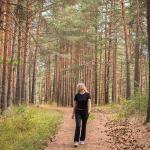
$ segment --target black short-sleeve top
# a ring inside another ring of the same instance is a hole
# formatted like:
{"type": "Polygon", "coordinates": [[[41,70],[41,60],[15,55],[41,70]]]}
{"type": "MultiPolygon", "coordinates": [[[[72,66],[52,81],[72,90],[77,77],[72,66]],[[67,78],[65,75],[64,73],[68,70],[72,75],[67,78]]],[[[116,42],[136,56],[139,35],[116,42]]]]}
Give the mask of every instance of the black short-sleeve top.
{"type": "Polygon", "coordinates": [[[74,101],[77,101],[77,104],[76,109],[87,109],[88,107],[88,100],[92,98],[91,97],[90,93],[86,92],[82,94],[81,93],[77,93],[74,98],[74,101]]]}

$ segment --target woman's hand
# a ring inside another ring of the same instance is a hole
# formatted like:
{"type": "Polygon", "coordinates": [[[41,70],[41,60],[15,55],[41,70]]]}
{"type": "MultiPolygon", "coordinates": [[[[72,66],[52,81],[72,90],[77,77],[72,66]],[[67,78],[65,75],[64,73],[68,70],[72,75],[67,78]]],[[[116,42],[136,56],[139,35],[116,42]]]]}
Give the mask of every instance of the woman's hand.
{"type": "Polygon", "coordinates": [[[90,115],[91,113],[89,110],[88,114],[90,115]]]}
{"type": "Polygon", "coordinates": [[[91,111],[91,99],[88,99],[88,115],[90,115],[91,111]]]}
{"type": "Polygon", "coordinates": [[[72,117],[73,120],[75,115],[75,114],[73,112],[72,117]]]}
{"type": "Polygon", "coordinates": [[[91,111],[89,109],[88,111],[88,115],[90,115],[91,111]]]}
{"type": "Polygon", "coordinates": [[[74,119],[76,107],[77,105],[77,101],[74,101],[73,106],[73,108],[72,119],[74,119]]]}

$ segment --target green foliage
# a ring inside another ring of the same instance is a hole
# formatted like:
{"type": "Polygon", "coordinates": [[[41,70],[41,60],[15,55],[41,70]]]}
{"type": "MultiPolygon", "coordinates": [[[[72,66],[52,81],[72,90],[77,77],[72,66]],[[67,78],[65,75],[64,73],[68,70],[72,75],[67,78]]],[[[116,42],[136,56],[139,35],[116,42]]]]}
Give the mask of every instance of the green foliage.
{"type": "Polygon", "coordinates": [[[48,137],[53,136],[60,122],[62,117],[62,113],[58,111],[54,110],[47,110],[39,108],[23,106],[18,107],[20,108],[14,108],[0,119],[0,149],[3,150],[37,150],[42,148],[43,142],[44,141],[48,139],[48,137]]]}
{"type": "Polygon", "coordinates": [[[137,94],[133,96],[132,95],[131,100],[127,100],[123,99],[121,101],[121,108],[119,116],[120,115],[124,117],[129,117],[130,115],[141,114],[141,115],[145,113],[146,112],[147,104],[147,97],[148,96],[144,95],[137,94]]]}
{"type": "Polygon", "coordinates": [[[141,116],[145,114],[147,109],[147,96],[145,95],[141,95],[137,94],[136,96],[132,96],[131,99],[132,100],[128,100],[121,98],[120,99],[120,104],[115,104],[113,103],[108,105],[102,106],[99,108],[99,111],[111,114],[112,118],[112,119],[116,120],[120,120],[129,118],[131,116],[136,115],[141,116]]]}

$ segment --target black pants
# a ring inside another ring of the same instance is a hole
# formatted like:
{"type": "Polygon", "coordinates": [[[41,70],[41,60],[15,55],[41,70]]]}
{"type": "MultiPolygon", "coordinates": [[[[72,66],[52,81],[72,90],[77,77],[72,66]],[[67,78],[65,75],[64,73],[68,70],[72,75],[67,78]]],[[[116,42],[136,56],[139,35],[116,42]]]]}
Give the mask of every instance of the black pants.
{"type": "Polygon", "coordinates": [[[79,142],[80,141],[84,141],[86,136],[86,126],[89,114],[88,115],[88,110],[78,110],[78,108],[75,112],[76,127],[75,131],[74,140],[75,141],[79,142]],[[81,124],[82,122],[82,126],[81,124]],[[81,132],[81,136],[80,134],[81,132]]]}

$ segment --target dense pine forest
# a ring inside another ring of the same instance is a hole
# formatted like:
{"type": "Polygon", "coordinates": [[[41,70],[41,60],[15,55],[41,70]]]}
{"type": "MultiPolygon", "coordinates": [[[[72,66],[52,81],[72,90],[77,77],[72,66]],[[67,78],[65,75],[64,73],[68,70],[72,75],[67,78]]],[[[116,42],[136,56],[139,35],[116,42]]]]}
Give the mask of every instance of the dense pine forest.
{"type": "Polygon", "coordinates": [[[50,103],[55,102],[59,105],[67,106],[72,104],[72,98],[76,90],[76,84],[81,81],[85,83],[92,94],[93,103],[97,105],[111,103],[111,102],[118,103],[123,98],[129,99],[134,95],[138,94],[143,95],[147,95],[148,91],[148,59],[147,32],[146,5],[144,1],[140,0],[134,1],[116,0],[102,1],[98,0],[92,1],[87,0],[83,1],[54,1],[32,1],[22,0],[14,1],[10,0],[8,1],[1,1],[1,23],[1,37],[1,85],[1,110],[3,111],[12,104],[19,105],[23,103],[50,103]]]}
{"type": "MultiPolygon", "coordinates": [[[[41,105],[51,105],[55,104],[59,107],[64,106],[73,106],[73,100],[74,96],[77,91],[77,83],[84,82],[88,90],[91,94],[93,107],[100,107],[109,104],[115,107],[119,105],[126,105],[126,111],[134,112],[132,108],[142,114],[144,113],[144,123],[150,122],[150,76],[149,72],[150,64],[150,1],[142,0],[0,0],[0,110],[2,116],[13,107],[41,105]]],[[[24,109],[24,107],[19,109],[24,109]]]]}

